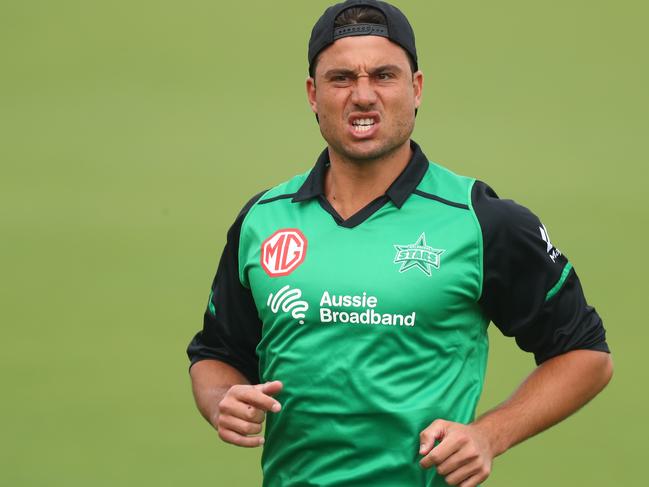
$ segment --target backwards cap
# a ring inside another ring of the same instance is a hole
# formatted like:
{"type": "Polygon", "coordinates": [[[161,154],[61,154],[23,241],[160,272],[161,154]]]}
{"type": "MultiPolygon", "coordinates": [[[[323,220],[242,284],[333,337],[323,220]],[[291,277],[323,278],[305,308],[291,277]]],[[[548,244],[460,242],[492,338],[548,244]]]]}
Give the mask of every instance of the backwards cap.
{"type": "Polygon", "coordinates": [[[327,8],[313,27],[308,47],[309,72],[317,56],[321,51],[340,38],[351,36],[370,35],[382,36],[401,46],[412,58],[415,70],[418,70],[417,56],[413,29],[404,14],[397,8],[385,2],[377,0],[347,0],[327,8]],[[362,6],[376,8],[385,16],[387,25],[364,23],[352,24],[335,28],[335,20],[338,15],[349,8],[362,6]]]}

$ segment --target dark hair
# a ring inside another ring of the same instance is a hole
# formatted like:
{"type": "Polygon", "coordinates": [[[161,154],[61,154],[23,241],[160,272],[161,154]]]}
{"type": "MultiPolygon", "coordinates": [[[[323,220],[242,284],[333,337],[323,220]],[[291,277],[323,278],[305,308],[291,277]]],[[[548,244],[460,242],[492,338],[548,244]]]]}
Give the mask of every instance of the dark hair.
{"type": "MultiPolygon", "coordinates": [[[[383,13],[378,9],[371,7],[351,7],[341,12],[336,18],[334,22],[335,28],[353,24],[366,23],[385,25],[387,26],[387,21],[383,13]]],[[[309,74],[313,79],[319,59],[319,53],[313,62],[309,70],[309,74]]],[[[412,73],[415,73],[415,65],[414,61],[408,52],[404,50],[408,59],[412,73]]]]}

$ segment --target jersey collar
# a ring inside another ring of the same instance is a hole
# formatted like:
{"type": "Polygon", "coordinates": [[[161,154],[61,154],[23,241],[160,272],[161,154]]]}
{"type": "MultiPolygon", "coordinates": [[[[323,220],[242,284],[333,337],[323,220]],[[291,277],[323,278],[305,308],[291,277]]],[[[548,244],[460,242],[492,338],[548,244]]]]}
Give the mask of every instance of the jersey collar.
{"type": "MultiPolygon", "coordinates": [[[[418,186],[427,170],[429,165],[428,160],[417,143],[411,140],[410,144],[413,154],[409,162],[402,172],[387,189],[385,194],[392,201],[396,207],[401,208],[407,199],[418,186]]],[[[315,165],[300,188],[292,199],[293,202],[299,202],[304,201],[324,195],[324,179],[326,170],[330,163],[328,149],[325,149],[320,155],[315,165]]]]}

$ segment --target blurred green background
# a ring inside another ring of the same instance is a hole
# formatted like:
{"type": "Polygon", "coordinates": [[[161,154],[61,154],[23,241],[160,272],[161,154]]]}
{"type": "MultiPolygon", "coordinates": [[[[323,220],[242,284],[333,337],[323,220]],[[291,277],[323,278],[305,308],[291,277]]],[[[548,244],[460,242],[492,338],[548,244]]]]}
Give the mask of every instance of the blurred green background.
{"type": "MultiPolygon", "coordinates": [[[[324,145],[305,99],[306,47],[310,28],[329,2],[319,0],[283,2],[145,1],[0,1],[0,132],[1,324],[0,486],[260,485],[259,451],[225,446],[194,408],[187,369],[186,344],[198,329],[227,229],[244,202],[253,194],[309,168],[324,145]]],[[[649,211],[646,201],[649,114],[646,20],[649,9],[642,1],[395,1],[409,15],[417,36],[421,67],[426,76],[424,100],[414,136],[430,158],[460,173],[484,179],[501,194],[531,207],[543,219],[554,241],[577,267],[588,298],[604,318],[617,369],[612,384],[588,406],[564,423],[497,458],[489,486],[637,485],[645,475],[649,373],[644,360],[649,339],[643,303],[648,290],[646,248],[649,211]]],[[[533,359],[492,328],[492,351],[481,411],[503,399],[534,366],[533,359]]]]}

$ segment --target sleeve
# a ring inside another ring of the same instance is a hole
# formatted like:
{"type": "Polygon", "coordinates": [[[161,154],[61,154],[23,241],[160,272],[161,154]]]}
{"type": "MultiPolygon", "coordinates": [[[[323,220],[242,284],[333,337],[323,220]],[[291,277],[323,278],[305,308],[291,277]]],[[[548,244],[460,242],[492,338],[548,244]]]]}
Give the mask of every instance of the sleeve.
{"type": "Polygon", "coordinates": [[[587,303],[578,277],[570,262],[551,242],[547,229],[531,211],[511,200],[499,199],[494,190],[481,181],[476,181],[472,190],[472,204],[481,228],[483,240],[483,288],[479,303],[485,314],[505,335],[514,337],[520,348],[534,354],[537,365],[557,355],[576,349],[587,349],[609,352],[602,321],[596,310],[587,303]]]}
{"type": "Polygon", "coordinates": [[[251,199],[242,210],[229,230],[225,247],[221,256],[217,271],[213,280],[203,320],[203,329],[194,336],[187,349],[187,354],[191,362],[190,369],[196,362],[206,359],[214,359],[222,361],[236,368],[253,384],[259,383],[258,362],[255,349],[261,337],[261,322],[250,290],[241,284],[239,277],[238,253],[242,223],[249,210],[264,193],[263,191],[251,199]]]}

